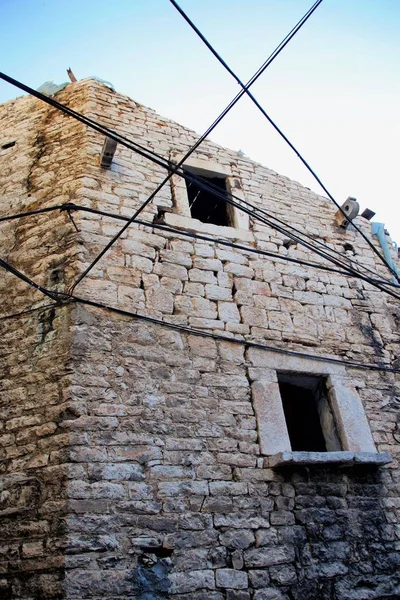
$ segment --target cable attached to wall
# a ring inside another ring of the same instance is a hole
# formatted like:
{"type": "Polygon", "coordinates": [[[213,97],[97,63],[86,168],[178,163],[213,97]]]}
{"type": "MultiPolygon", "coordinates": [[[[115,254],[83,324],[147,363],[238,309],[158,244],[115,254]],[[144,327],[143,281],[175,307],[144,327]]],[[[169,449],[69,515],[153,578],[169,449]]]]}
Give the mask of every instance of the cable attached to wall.
{"type": "MultiPolygon", "coordinates": [[[[162,224],[149,222],[137,219],[136,223],[143,226],[174,233],[178,236],[184,236],[213,243],[218,243],[227,247],[263,256],[322,270],[328,272],[335,273],[344,276],[358,278],[370,284],[387,293],[393,297],[400,300],[399,296],[382,286],[386,285],[398,288],[398,285],[386,280],[373,279],[350,269],[345,265],[345,270],[332,267],[318,263],[263,250],[227,241],[219,238],[215,238],[189,231],[182,230],[162,224]]],[[[82,206],[72,203],[65,204],[7,216],[0,217],[0,222],[20,218],[46,213],[56,210],[66,211],[71,219],[71,211],[81,211],[128,222],[130,218],[118,214],[82,206]]]]}
{"type": "MultiPolygon", "coordinates": [[[[267,113],[254,96],[249,90],[247,85],[243,83],[196,26],[177,3],[175,0],[170,0],[171,4],[176,8],[181,15],[217,59],[231,75],[242,88],[247,95],[273,127],[295,153],[310,173],[318,183],[343,216],[349,221],[368,244],[373,251],[396,279],[400,284],[400,279],[397,273],[368,237],[354,222],[338,203],[333,196],[322,182],[320,178],[288,138],[267,113]]],[[[320,0],[314,4],[314,9],[323,1],[320,0]]]]}
{"type": "Polygon", "coordinates": [[[59,293],[49,290],[38,284],[27,276],[4,260],[0,258],[0,266],[8,272],[12,274],[16,277],[28,284],[31,287],[39,291],[46,296],[54,300],[59,298],[59,293]]]}
{"type": "MultiPolygon", "coordinates": [[[[235,97],[219,116],[183,157],[151,194],[130,219],[102,250],[82,274],[77,279],[72,286],[70,291],[72,292],[76,286],[90,271],[119,238],[129,226],[154,198],[169,180],[179,169],[189,157],[210,134],[220,122],[246,92],[246,90],[253,84],[280,53],[308,19],[322,0],[318,0],[312,9],[310,9],[278,46],[258,70],[244,87],[235,97]]],[[[15,85],[16,81],[0,72],[0,78],[1,78],[15,85]]]]}
{"type": "Polygon", "coordinates": [[[296,357],[301,359],[341,365],[345,367],[366,370],[381,372],[400,373],[400,369],[395,368],[388,365],[377,365],[313,354],[300,352],[272,346],[248,340],[242,340],[177,324],[132,312],[128,311],[98,302],[72,295],[63,294],[59,294],[60,298],[63,302],[48,304],[38,307],[33,307],[20,312],[0,317],[0,321],[9,320],[27,315],[32,313],[50,308],[58,309],[62,307],[66,304],[76,303],[93,307],[152,324],[157,325],[187,334],[205,338],[210,338],[222,342],[243,346],[246,348],[254,348],[279,354],[296,357]]]}
{"type": "Polygon", "coordinates": [[[330,357],[299,352],[267,345],[252,341],[233,338],[177,324],[117,308],[98,302],[93,301],[72,295],[71,299],[78,303],[109,311],[123,316],[137,319],[149,323],[158,325],[195,336],[215,339],[215,340],[258,349],[291,356],[299,358],[342,365],[351,368],[397,373],[400,373],[400,369],[393,368],[388,365],[375,365],[348,360],[344,360],[330,357]]]}
{"type": "MultiPolygon", "coordinates": [[[[57,109],[74,118],[97,131],[114,139],[129,149],[164,168],[171,172],[172,168],[172,164],[156,153],[141,146],[135,142],[86,117],[64,105],[1,73],[0,77],[47,103],[57,109]]],[[[175,174],[189,181],[195,181],[200,188],[205,190],[222,199],[226,202],[227,198],[234,199],[239,201],[239,205],[232,204],[243,210],[243,204],[250,207],[253,211],[257,211],[283,224],[304,236],[312,239],[312,237],[292,226],[288,225],[283,221],[277,217],[237,196],[230,192],[228,192],[222,196],[220,188],[202,178],[183,170],[177,170],[175,174]]],[[[262,222],[286,235],[298,243],[305,245],[300,238],[294,237],[288,230],[279,229],[272,223],[263,220],[262,222]]],[[[321,242],[317,240],[313,240],[316,243],[343,258],[342,254],[335,250],[327,247],[321,242]]],[[[377,273],[355,261],[349,261],[351,262],[379,277],[377,273]]],[[[325,250],[323,254],[316,252],[321,256],[332,262],[332,258],[325,250]]],[[[305,246],[312,251],[317,252],[311,243],[305,246]]],[[[337,261],[333,264],[339,264],[344,268],[348,268],[348,265],[337,261]]],[[[39,211],[32,211],[31,214],[39,214],[39,212],[46,212],[46,208],[39,211]]],[[[247,211],[250,216],[257,219],[257,215],[247,211]]],[[[391,285],[391,282],[387,280],[384,285],[391,285]]],[[[14,218],[20,218],[16,214],[14,218]]],[[[6,216],[3,220],[7,220],[6,216]]]]}

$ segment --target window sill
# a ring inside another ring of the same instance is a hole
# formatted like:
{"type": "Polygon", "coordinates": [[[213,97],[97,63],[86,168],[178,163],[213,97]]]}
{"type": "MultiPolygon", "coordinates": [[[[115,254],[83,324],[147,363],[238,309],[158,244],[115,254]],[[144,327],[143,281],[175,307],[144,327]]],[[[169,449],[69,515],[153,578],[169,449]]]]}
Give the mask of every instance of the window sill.
{"type": "Polygon", "coordinates": [[[264,467],[270,468],[272,467],[289,466],[304,465],[308,466],[313,465],[328,465],[333,464],[350,466],[351,465],[383,465],[393,461],[389,453],[362,452],[336,451],[338,452],[292,452],[286,451],[264,458],[264,467]]]}
{"type": "Polygon", "coordinates": [[[254,237],[252,233],[244,229],[239,229],[227,226],[220,226],[201,222],[199,220],[173,213],[165,213],[165,224],[174,227],[196,232],[202,234],[216,236],[225,239],[229,239],[250,242],[254,242],[254,237]]]}

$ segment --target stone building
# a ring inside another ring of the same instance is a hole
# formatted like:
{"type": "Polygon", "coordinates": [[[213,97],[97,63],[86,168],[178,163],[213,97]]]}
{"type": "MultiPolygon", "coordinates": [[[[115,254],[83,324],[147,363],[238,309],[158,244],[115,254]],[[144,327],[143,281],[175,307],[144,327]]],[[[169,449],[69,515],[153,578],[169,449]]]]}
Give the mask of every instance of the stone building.
{"type": "MultiPolygon", "coordinates": [[[[175,175],[139,217],[145,224],[133,224],[74,289],[75,301],[62,296],[125,222],[165,177],[165,169],[119,144],[108,170],[99,164],[105,137],[33,97],[22,97],[0,106],[0,178],[1,216],[74,203],[75,210],[56,210],[1,222],[0,257],[45,289],[60,293],[49,298],[8,271],[1,270],[1,363],[0,597],[5,599],[200,600],[380,600],[400,598],[399,553],[398,391],[399,301],[358,276],[316,268],[304,262],[334,266],[285,233],[273,216],[259,220],[260,208],[310,236],[307,241],[341,252],[343,262],[376,271],[375,279],[391,277],[368,245],[352,227],[340,228],[335,221],[336,207],[327,199],[237,153],[205,141],[186,164],[186,171],[258,208],[250,213],[217,200],[195,183],[175,175]]],[[[175,162],[198,138],[193,132],[159,115],[91,78],[68,85],[55,98],[175,162]]],[[[370,222],[358,216],[356,223],[370,236],[370,222]]]]}

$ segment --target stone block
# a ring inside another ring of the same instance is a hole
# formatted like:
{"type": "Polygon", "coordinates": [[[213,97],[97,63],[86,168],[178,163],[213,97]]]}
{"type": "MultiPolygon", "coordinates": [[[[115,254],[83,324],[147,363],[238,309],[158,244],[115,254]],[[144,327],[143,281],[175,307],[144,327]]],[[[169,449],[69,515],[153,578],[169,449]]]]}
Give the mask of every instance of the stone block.
{"type": "Polygon", "coordinates": [[[251,587],[257,589],[261,588],[265,589],[270,582],[269,573],[269,569],[252,569],[248,571],[249,577],[249,583],[251,587]]]}
{"type": "Polygon", "coordinates": [[[216,569],[216,586],[218,587],[234,589],[248,589],[248,576],[246,572],[240,571],[233,569],[216,569]]]}
{"type": "Polygon", "coordinates": [[[232,262],[228,262],[224,264],[224,270],[226,273],[230,273],[237,277],[242,277],[252,279],[254,275],[253,269],[247,266],[240,264],[232,262]]]}
{"type": "MultiPolygon", "coordinates": [[[[193,262],[190,256],[188,256],[187,252],[171,250],[164,249],[160,251],[160,258],[162,262],[167,262],[176,265],[181,265],[187,268],[191,268],[193,262]]],[[[187,244],[184,248],[188,247],[192,249],[191,245],[187,244]]]]}
{"type": "Polygon", "coordinates": [[[294,548],[287,546],[277,546],[275,547],[263,547],[245,550],[244,555],[245,564],[247,568],[254,568],[267,567],[278,564],[283,564],[292,562],[295,558],[295,553],[294,548]]]}
{"type": "Polygon", "coordinates": [[[207,271],[199,269],[194,268],[189,271],[189,279],[191,282],[195,282],[199,283],[208,284],[215,286],[217,285],[217,279],[212,271],[207,271]]]}
{"type": "Polygon", "coordinates": [[[205,289],[205,294],[208,299],[213,300],[219,300],[223,301],[232,302],[232,292],[230,288],[224,287],[217,285],[210,284],[206,284],[205,289]]]}
{"type": "Polygon", "coordinates": [[[194,268],[208,271],[212,271],[214,274],[219,271],[222,271],[223,268],[222,263],[219,259],[203,258],[194,258],[193,265],[194,268]]]}
{"type": "Polygon", "coordinates": [[[178,496],[197,495],[208,496],[209,494],[208,481],[178,481],[176,482],[160,482],[158,485],[158,491],[159,497],[178,496]]]}
{"type": "Polygon", "coordinates": [[[188,281],[188,272],[185,266],[165,262],[163,263],[159,262],[155,264],[153,272],[157,275],[164,277],[168,277],[179,280],[184,281],[188,281]]]}
{"type": "Polygon", "coordinates": [[[244,323],[253,326],[264,327],[268,327],[268,321],[266,311],[263,309],[247,306],[241,306],[240,311],[241,316],[244,323]]]}
{"type": "Polygon", "coordinates": [[[186,594],[191,593],[197,590],[204,589],[211,590],[215,589],[215,582],[214,571],[205,569],[206,570],[199,570],[180,572],[172,572],[169,577],[171,584],[170,593],[175,594],[186,594]]]}
{"type": "Polygon", "coordinates": [[[212,495],[233,496],[247,494],[248,492],[248,488],[247,483],[243,482],[237,482],[226,481],[222,482],[210,482],[209,486],[210,494],[212,495]]]}
{"type": "Polygon", "coordinates": [[[226,302],[218,301],[218,318],[222,321],[229,323],[240,323],[240,314],[238,309],[234,303],[230,302],[226,302]]]}

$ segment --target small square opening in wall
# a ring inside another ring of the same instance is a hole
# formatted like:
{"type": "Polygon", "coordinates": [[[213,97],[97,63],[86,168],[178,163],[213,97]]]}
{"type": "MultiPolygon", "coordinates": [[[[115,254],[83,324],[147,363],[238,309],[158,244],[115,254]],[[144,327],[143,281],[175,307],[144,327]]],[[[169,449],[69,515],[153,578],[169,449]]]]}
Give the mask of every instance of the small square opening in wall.
{"type": "Polygon", "coordinates": [[[277,378],[289,437],[292,451],[322,452],[342,450],[337,432],[334,417],[330,407],[325,378],[321,377],[295,374],[280,373],[277,378]]]}
{"type": "MultiPolygon", "coordinates": [[[[196,182],[192,181],[186,180],[186,184],[191,217],[204,223],[208,223],[220,226],[233,226],[230,207],[223,199],[216,196],[210,191],[202,189],[196,182]]],[[[206,182],[216,186],[223,195],[227,197],[227,186],[225,177],[207,176],[202,175],[206,182]]]]}

